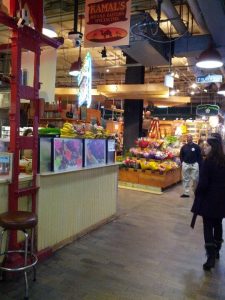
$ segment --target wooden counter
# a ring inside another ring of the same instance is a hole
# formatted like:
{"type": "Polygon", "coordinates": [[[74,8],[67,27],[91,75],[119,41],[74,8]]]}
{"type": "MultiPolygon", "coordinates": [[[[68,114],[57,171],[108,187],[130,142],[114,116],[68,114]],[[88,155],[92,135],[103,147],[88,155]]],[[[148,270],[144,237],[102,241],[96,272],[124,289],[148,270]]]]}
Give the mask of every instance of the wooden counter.
{"type": "Polygon", "coordinates": [[[38,176],[38,184],[40,187],[38,194],[38,216],[39,220],[38,227],[38,251],[42,251],[50,247],[54,250],[72,241],[82,235],[102,224],[108,222],[116,213],[118,182],[118,165],[114,164],[100,167],[79,170],[71,172],[55,173],[47,173],[38,176]]]}
{"type": "MultiPolygon", "coordinates": [[[[75,171],[56,173],[47,173],[37,176],[37,185],[40,187],[37,196],[37,212],[38,216],[37,235],[37,251],[45,256],[45,252],[53,251],[72,241],[99,226],[107,222],[113,218],[116,212],[117,202],[118,180],[118,164],[111,164],[92,168],[85,168],[75,171]]],[[[8,211],[8,181],[3,179],[0,183],[0,213],[8,211]]],[[[27,211],[31,210],[31,200],[27,197],[19,199],[19,209],[27,211]]],[[[20,178],[21,185],[24,187],[31,183],[32,176],[25,175],[20,178]]]]}

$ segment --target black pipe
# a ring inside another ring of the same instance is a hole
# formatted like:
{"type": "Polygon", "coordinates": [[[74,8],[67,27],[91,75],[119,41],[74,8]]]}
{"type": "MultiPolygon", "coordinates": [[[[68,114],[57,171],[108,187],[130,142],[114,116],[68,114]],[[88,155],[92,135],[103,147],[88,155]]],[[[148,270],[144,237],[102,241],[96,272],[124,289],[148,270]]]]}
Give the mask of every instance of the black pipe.
{"type": "Polygon", "coordinates": [[[74,29],[73,27],[75,33],[76,31],[77,33],[78,16],[78,0],[74,0],[74,29]]]}

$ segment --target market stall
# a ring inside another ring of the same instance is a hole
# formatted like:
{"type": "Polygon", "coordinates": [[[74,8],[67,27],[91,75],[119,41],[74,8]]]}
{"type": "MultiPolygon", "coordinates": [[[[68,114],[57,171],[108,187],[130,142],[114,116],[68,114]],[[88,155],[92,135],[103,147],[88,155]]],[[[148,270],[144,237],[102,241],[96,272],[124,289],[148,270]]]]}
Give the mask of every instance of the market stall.
{"type": "Polygon", "coordinates": [[[163,140],[159,140],[147,138],[139,138],[136,142],[136,147],[129,149],[129,155],[123,162],[119,172],[120,187],[130,188],[157,193],[162,193],[163,189],[181,181],[181,176],[179,155],[180,147],[180,143],[179,139],[173,136],[168,136],[163,140]]]}
{"type": "MultiPolygon", "coordinates": [[[[115,164],[115,141],[102,127],[83,124],[72,125],[71,123],[65,123],[61,129],[57,128],[39,128],[38,165],[39,172],[36,183],[38,188],[36,210],[39,221],[37,227],[37,249],[40,256],[45,256],[50,254],[54,250],[60,247],[93,229],[111,220],[114,216],[116,212],[117,198],[118,164],[115,164]]],[[[7,211],[8,203],[8,185],[12,177],[12,155],[11,155],[6,167],[1,164],[0,187],[1,202],[0,203],[0,213],[7,211]]],[[[21,189],[29,187],[32,183],[33,178],[32,173],[32,160],[25,157],[21,157],[20,162],[20,168],[19,185],[21,189]]],[[[31,196],[25,196],[20,198],[19,205],[19,209],[27,211],[31,209],[32,202],[31,196]]],[[[2,139],[1,144],[1,148],[6,152],[9,140],[2,139]]]]}

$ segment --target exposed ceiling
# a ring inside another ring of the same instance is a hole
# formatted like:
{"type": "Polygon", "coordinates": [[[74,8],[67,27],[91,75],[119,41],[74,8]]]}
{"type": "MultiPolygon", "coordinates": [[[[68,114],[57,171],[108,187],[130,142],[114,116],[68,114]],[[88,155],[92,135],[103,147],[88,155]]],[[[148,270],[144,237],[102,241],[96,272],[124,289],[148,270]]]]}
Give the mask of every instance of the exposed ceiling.
{"type": "MultiPolygon", "coordinates": [[[[82,47],[81,54],[83,58],[89,50],[93,59],[93,87],[102,84],[121,84],[125,83],[125,73],[127,66],[125,53],[132,57],[136,61],[135,65],[145,65],[145,83],[163,83],[165,74],[170,70],[177,74],[179,78],[175,78],[175,89],[179,90],[177,95],[184,96],[188,95],[192,97],[192,102],[216,101],[223,104],[223,97],[216,95],[217,86],[213,85],[204,86],[202,85],[194,90],[195,95],[191,95],[192,90],[191,86],[195,81],[196,75],[205,74],[210,71],[200,71],[195,66],[196,60],[201,52],[206,49],[211,40],[222,56],[225,63],[225,34],[220,34],[225,32],[225,6],[223,0],[162,0],[162,7],[161,20],[171,20],[166,22],[160,22],[160,29],[157,36],[152,36],[151,28],[146,26],[145,33],[149,38],[142,37],[132,33],[131,34],[129,47],[115,48],[107,47],[107,58],[103,59],[101,53],[103,47],[87,49],[82,47]],[[166,43],[161,43],[162,39],[170,42],[166,43]],[[172,57],[170,67],[170,55],[172,57]],[[152,40],[158,39],[157,43],[152,40]]],[[[68,32],[73,29],[74,11],[74,0],[44,0],[44,11],[48,23],[54,27],[59,36],[63,36],[65,40],[64,44],[58,50],[56,87],[76,87],[77,83],[75,78],[68,75],[68,73],[71,63],[77,59],[79,55],[79,49],[73,47],[72,41],[68,39],[68,32]]],[[[131,26],[137,22],[144,22],[151,19],[156,20],[157,16],[156,11],[158,0],[132,0],[132,11],[131,26]]],[[[84,33],[84,12],[85,0],[78,0],[79,10],[79,16],[78,29],[84,33]]],[[[9,33],[5,28],[1,28],[1,43],[7,43],[9,39],[9,33]]],[[[6,53],[0,57],[0,71],[6,69],[6,53]]],[[[213,72],[224,75],[224,68],[213,72]]]]}

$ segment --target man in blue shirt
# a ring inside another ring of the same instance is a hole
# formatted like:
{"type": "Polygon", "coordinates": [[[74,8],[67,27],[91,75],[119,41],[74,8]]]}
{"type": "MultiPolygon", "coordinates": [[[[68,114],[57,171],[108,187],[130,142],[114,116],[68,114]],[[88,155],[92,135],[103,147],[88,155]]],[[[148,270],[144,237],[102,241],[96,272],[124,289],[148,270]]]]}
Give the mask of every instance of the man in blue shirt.
{"type": "Polygon", "coordinates": [[[189,197],[191,179],[193,182],[193,189],[194,191],[196,187],[198,182],[199,174],[199,168],[201,164],[202,161],[201,150],[199,146],[193,142],[193,138],[192,135],[187,135],[187,144],[183,145],[180,151],[180,158],[182,166],[182,171],[183,189],[183,193],[180,197],[189,197]]]}

